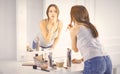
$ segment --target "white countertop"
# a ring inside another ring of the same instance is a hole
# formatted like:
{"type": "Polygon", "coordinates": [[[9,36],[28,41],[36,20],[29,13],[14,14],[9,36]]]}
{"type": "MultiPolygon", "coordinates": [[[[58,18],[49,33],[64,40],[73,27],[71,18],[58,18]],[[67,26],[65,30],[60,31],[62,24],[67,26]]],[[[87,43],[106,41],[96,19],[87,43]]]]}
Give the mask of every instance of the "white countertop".
{"type": "Polygon", "coordinates": [[[43,71],[38,68],[39,69],[33,69],[33,67],[31,66],[22,66],[22,63],[21,62],[11,61],[0,61],[0,74],[80,74],[80,71],[84,70],[83,69],[83,63],[79,64],[72,64],[71,68],[69,69],[64,69],[64,68],[57,70],[50,70],[50,72],[43,71]]]}

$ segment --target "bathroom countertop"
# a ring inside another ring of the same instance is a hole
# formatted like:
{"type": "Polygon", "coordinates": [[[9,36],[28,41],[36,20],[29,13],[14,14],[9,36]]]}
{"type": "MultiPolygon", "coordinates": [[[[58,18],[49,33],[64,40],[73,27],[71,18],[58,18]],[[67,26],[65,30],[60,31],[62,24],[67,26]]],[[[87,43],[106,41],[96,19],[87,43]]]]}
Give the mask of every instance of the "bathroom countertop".
{"type": "MultiPolygon", "coordinates": [[[[22,70],[20,72],[27,72],[34,73],[35,72],[37,74],[37,73],[46,74],[60,74],[58,73],[63,74],[80,74],[80,73],[83,69],[84,64],[83,63],[79,64],[71,64],[71,67],[67,69],[63,67],[64,68],[57,68],[56,70],[51,68],[52,67],[48,67],[47,71],[48,70],[51,72],[42,71],[38,66],[37,69],[33,69],[33,67],[31,66],[21,66],[22,63],[19,63],[18,70],[22,70]]],[[[23,73],[19,73],[21,74],[23,73]]]]}
{"type": "Polygon", "coordinates": [[[80,73],[83,69],[83,63],[79,64],[73,64],[72,63],[71,68],[67,69],[63,68],[55,70],[48,69],[51,71],[49,72],[43,71],[39,68],[37,69],[33,69],[33,67],[31,66],[22,66],[22,63],[21,62],[13,61],[0,61],[0,74],[80,74],[80,73]]]}

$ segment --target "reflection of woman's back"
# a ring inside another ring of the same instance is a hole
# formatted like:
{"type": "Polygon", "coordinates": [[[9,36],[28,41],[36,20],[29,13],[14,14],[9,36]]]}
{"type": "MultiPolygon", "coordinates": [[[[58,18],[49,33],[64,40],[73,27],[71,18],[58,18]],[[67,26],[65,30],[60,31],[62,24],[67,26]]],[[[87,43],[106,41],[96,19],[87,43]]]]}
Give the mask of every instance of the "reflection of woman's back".
{"type": "MultiPolygon", "coordinates": [[[[54,31],[51,37],[51,40],[48,42],[47,43],[44,37],[43,36],[41,28],[40,31],[38,34],[39,39],[40,43],[40,46],[44,48],[44,47],[47,48],[51,47],[53,43],[55,38],[57,37],[58,33],[58,28],[59,22],[58,20],[56,31],[55,29],[55,33],[54,31]]],[[[48,23],[48,20],[46,19],[41,22],[45,22],[44,23],[40,25],[45,25],[48,23]]],[[[45,26],[46,28],[47,31],[47,27],[45,26]]]]}

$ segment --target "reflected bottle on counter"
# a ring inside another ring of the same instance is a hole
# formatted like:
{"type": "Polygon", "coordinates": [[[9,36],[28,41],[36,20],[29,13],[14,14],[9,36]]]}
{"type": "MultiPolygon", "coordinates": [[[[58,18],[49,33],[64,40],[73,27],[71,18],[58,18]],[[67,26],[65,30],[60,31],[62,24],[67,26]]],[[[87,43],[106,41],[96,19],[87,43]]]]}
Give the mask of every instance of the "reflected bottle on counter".
{"type": "Polygon", "coordinates": [[[67,48],[67,67],[71,67],[71,49],[67,48]]]}
{"type": "Polygon", "coordinates": [[[49,66],[52,67],[53,67],[52,60],[52,52],[49,52],[48,58],[49,60],[49,66]]]}
{"type": "Polygon", "coordinates": [[[39,51],[39,46],[40,48],[39,42],[37,42],[36,51],[39,51]]]}
{"type": "Polygon", "coordinates": [[[40,44],[39,41],[39,37],[37,37],[33,40],[32,44],[32,48],[35,49],[37,50],[35,51],[39,51],[40,44]]]}

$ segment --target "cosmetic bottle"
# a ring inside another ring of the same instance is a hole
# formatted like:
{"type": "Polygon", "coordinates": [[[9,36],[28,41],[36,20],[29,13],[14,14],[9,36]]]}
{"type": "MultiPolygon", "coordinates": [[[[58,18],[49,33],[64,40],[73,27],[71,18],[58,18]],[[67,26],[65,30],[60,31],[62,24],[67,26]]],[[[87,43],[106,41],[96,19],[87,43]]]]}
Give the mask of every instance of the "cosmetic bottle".
{"type": "Polygon", "coordinates": [[[38,41],[36,44],[36,51],[39,51],[39,48],[40,46],[38,41]]]}
{"type": "Polygon", "coordinates": [[[48,58],[49,60],[49,66],[52,67],[53,66],[52,61],[52,52],[49,52],[48,58]]]}
{"type": "Polygon", "coordinates": [[[71,49],[67,48],[67,67],[71,67],[71,49]]]}

